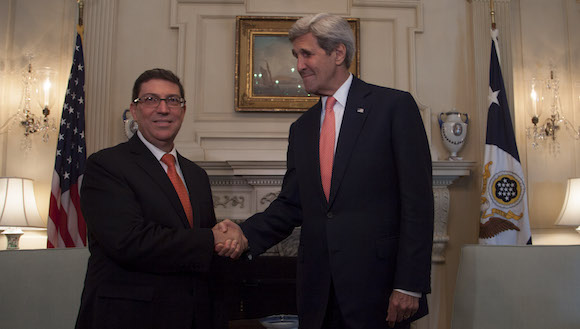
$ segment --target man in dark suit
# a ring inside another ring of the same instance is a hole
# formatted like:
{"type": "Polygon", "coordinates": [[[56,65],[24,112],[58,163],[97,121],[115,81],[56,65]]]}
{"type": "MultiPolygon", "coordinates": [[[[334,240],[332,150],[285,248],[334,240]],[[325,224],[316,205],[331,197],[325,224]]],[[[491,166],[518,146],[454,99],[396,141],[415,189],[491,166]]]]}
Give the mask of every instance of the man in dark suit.
{"type": "MultiPolygon", "coordinates": [[[[280,196],[262,213],[256,214],[240,225],[249,242],[249,254],[258,255],[288,236],[296,226],[302,226],[298,255],[297,291],[299,320],[301,328],[408,328],[410,322],[427,314],[426,294],[430,292],[430,277],[433,223],[432,169],[429,147],[417,104],[409,93],[368,84],[352,76],[348,69],[355,51],[354,37],[346,20],[325,13],[299,19],[289,32],[298,69],[307,92],[321,96],[320,101],[301,116],[290,128],[286,171],[280,196]],[[327,103],[336,103],[330,109],[326,108],[327,103]]],[[[232,224],[228,229],[237,230],[232,224]]]]}
{"type": "Polygon", "coordinates": [[[226,327],[214,271],[218,257],[214,257],[214,244],[225,244],[234,259],[247,244],[240,235],[229,235],[212,228],[216,223],[208,176],[203,169],[176,152],[173,142],[182,124],[186,109],[183,88],[178,77],[168,70],[154,69],[145,72],[135,81],[130,109],[138,124],[138,132],[129,141],[93,154],[88,160],[81,190],[81,208],[88,227],[90,255],[76,328],[80,329],[133,328],[196,328],[201,329],[226,327]]]}

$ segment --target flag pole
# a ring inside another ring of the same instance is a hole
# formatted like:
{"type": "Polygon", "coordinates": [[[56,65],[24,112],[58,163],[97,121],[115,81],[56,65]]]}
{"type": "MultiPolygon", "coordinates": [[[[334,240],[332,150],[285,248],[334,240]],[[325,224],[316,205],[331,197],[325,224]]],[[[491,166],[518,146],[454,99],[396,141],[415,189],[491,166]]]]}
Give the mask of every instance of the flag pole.
{"type": "Polygon", "coordinates": [[[490,8],[491,20],[491,24],[492,30],[495,30],[496,28],[495,17],[494,4],[494,0],[490,0],[490,8]]]}
{"type": "Polygon", "coordinates": [[[78,14],[79,12],[78,20],[78,24],[79,26],[83,26],[83,18],[84,4],[84,0],[77,0],[78,6],[78,14]]]}
{"type": "Polygon", "coordinates": [[[78,18],[77,31],[81,38],[81,42],[84,42],[84,23],[83,19],[84,7],[84,0],[77,0],[78,6],[78,18]]]}

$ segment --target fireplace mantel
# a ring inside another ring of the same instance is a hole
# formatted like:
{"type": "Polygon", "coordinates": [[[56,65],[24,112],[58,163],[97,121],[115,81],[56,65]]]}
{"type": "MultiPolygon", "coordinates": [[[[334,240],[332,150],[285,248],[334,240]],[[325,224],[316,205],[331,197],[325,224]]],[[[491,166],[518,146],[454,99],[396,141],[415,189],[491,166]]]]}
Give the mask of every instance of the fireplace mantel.
{"type": "MultiPolygon", "coordinates": [[[[210,177],[215,210],[218,220],[228,218],[238,222],[242,221],[257,212],[262,211],[278,196],[287,164],[283,161],[202,161],[197,163],[205,169],[210,177]]],[[[436,263],[445,263],[445,251],[449,238],[447,234],[447,228],[450,196],[448,187],[458,178],[470,175],[476,163],[467,161],[433,161],[433,189],[435,205],[435,216],[433,250],[432,261],[436,263]]],[[[295,256],[297,252],[300,228],[297,228],[291,236],[270,250],[265,254],[279,256],[295,256]]]]}

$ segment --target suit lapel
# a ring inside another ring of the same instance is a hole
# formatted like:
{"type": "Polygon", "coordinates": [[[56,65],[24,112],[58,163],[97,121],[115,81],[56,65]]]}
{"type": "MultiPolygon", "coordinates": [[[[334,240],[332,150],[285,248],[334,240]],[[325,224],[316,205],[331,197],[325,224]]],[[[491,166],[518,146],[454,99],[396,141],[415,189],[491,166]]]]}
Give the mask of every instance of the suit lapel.
{"type": "Polygon", "coordinates": [[[182,225],[189,227],[186,215],[178,195],[169,178],[160,163],[144,144],[142,143],[136,133],[129,141],[129,144],[131,153],[134,157],[136,165],[142,168],[145,173],[149,175],[154,182],[158,185],[162,194],[166,196],[177,214],[179,215],[182,225]]]}
{"type": "Polygon", "coordinates": [[[351,156],[359,135],[363,127],[371,108],[370,104],[365,103],[366,97],[370,92],[365,83],[361,80],[354,78],[351,85],[343,118],[334,159],[329,206],[334,200],[348,166],[348,162],[351,156]]]}

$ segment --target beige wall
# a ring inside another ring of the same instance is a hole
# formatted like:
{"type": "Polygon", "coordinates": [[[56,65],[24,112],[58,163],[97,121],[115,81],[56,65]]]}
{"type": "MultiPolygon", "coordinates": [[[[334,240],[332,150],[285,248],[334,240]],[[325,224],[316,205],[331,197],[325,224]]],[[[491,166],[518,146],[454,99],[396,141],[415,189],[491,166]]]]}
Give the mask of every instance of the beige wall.
{"type": "MultiPolygon", "coordinates": [[[[514,66],[514,75],[518,77],[522,86],[534,76],[545,80],[549,74],[550,64],[553,64],[560,79],[560,93],[564,116],[574,122],[576,130],[580,121],[580,42],[577,34],[580,29],[580,3],[576,1],[556,1],[547,6],[545,1],[520,1],[519,12],[521,27],[516,39],[522,48],[518,66],[514,66]],[[548,24],[536,24],[540,21],[548,24]]],[[[548,146],[541,150],[534,150],[529,142],[520,146],[522,157],[526,160],[529,190],[529,201],[532,227],[538,229],[551,229],[559,213],[565,194],[566,180],[571,177],[580,177],[580,143],[576,141],[563,129],[557,134],[560,142],[560,153],[557,157],[550,153],[548,146]]],[[[530,119],[525,110],[526,91],[520,89],[515,96],[519,127],[518,131],[523,135],[523,126],[531,126],[530,119]]],[[[540,119],[545,119],[548,114],[545,109],[540,119]]]]}
{"type": "MultiPolygon", "coordinates": [[[[58,124],[72,60],[72,51],[74,43],[75,23],[74,16],[76,12],[75,1],[56,0],[50,1],[20,1],[10,0],[0,2],[0,125],[4,124],[20,107],[22,92],[22,74],[27,64],[26,54],[33,54],[33,69],[48,66],[58,71],[56,87],[60,96],[52,111],[58,124]]],[[[32,150],[26,151],[21,148],[23,130],[17,124],[0,133],[0,175],[26,177],[34,180],[38,208],[42,218],[46,221],[50,192],[50,184],[56,147],[56,132],[47,143],[42,142],[42,136],[32,136],[32,150]]],[[[31,232],[22,238],[22,248],[37,248],[46,247],[46,234],[31,232]]],[[[0,248],[6,249],[6,238],[0,235],[0,248]]],[[[36,114],[41,115],[40,108],[35,108],[36,114]]]]}
{"type": "MultiPolygon", "coordinates": [[[[192,159],[199,161],[253,160],[284,160],[288,127],[298,114],[278,113],[237,113],[233,111],[235,15],[262,15],[297,16],[330,8],[337,14],[361,18],[361,77],[367,81],[409,90],[427,110],[434,159],[446,159],[447,153],[441,142],[435,116],[454,108],[469,114],[471,120],[466,145],[460,153],[466,161],[474,161],[476,165],[471,175],[457,180],[450,188],[451,199],[448,228],[449,241],[446,262],[435,266],[442,297],[429,321],[433,327],[448,328],[460,250],[463,245],[477,242],[481,163],[485,134],[487,79],[486,69],[489,59],[489,45],[475,36],[487,27],[481,12],[488,3],[483,1],[440,0],[436,1],[343,0],[339,1],[237,0],[210,1],[182,0],[163,1],[151,0],[87,0],[85,11],[85,54],[87,65],[87,147],[92,151],[124,141],[121,114],[128,107],[132,84],[137,75],[150,67],[164,67],[175,71],[183,78],[188,102],[186,121],[178,139],[178,148],[192,159]]],[[[531,223],[536,244],[580,243],[580,237],[570,229],[554,227],[563,198],[566,178],[580,175],[580,142],[574,142],[562,131],[561,154],[556,158],[545,151],[533,151],[525,135],[525,129],[530,123],[524,107],[525,82],[534,74],[544,74],[551,59],[562,76],[562,98],[566,116],[580,123],[580,41],[576,35],[580,28],[580,2],[576,0],[506,0],[497,2],[502,42],[503,73],[510,90],[520,154],[528,180],[531,223]]],[[[50,66],[59,69],[59,86],[63,96],[71,60],[76,12],[76,0],[9,0],[0,2],[0,123],[16,112],[20,95],[20,75],[25,65],[24,54],[28,50],[35,54],[35,63],[40,66],[50,66]]],[[[54,136],[46,145],[35,135],[32,150],[23,153],[19,147],[22,132],[16,127],[10,132],[0,134],[0,175],[5,176],[26,176],[35,180],[37,202],[41,216],[46,219],[55,145],[54,136]]],[[[42,248],[46,238],[41,234],[27,234],[22,239],[22,248],[42,248]]],[[[53,114],[59,118],[62,104],[56,104],[53,114]]],[[[5,238],[0,236],[0,248],[5,248],[5,238]]]]}

